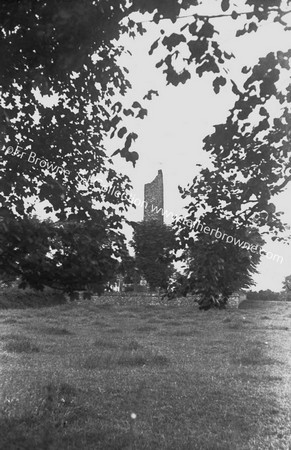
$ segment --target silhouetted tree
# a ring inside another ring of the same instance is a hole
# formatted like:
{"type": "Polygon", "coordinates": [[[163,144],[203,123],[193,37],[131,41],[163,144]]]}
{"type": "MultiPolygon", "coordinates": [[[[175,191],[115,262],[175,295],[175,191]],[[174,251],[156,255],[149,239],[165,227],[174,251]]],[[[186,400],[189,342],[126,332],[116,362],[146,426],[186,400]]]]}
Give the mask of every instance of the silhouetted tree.
{"type": "Polygon", "coordinates": [[[146,222],[132,223],[134,229],[133,238],[131,244],[135,251],[135,262],[140,274],[144,276],[152,291],[158,288],[166,289],[169,278],[173,272],[173,267],[172,263],[174,259],[174,250],[176,245],[174,233],[170,226],[160,224],[156,221],[144,221],[146,222]]]}

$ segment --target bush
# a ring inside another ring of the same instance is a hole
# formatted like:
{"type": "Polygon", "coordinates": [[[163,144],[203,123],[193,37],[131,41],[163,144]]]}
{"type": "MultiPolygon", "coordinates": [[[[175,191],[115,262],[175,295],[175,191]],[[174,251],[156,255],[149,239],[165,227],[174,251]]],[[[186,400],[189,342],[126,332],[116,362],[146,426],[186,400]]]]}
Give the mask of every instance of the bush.
{"type": "Polygon", "coordinates": [[[24,290],[20,289],[17,287],[2,287],[0,290],[0,309],[7,309],[11,308],[15,309],[28,308],[28,307],[35,308],[53,306],[66,303],[66,299],[63,293],[47,288],[42,291],[37,291],[33,289],[28,288],[24,290]]]}

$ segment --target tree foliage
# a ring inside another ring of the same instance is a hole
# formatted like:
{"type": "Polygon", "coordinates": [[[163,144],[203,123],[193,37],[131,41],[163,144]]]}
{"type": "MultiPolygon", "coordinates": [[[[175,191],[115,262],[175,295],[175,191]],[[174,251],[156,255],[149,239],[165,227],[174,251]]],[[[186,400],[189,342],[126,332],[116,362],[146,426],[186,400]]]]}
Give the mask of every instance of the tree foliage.
{"type": "MultiPolygon", "coordinates": [[[[102,145],[104,137],[116,131],[121,118],[115,112],[117,107],[112,100],[115,93],[124,94],[130,85],[125,78],[123,69],[117,65],[117,59],[123,49],[111,42],[121,34],[119,23],[123,16],[122,3],[117,2],[113,10],[105,0],[97,3],[92,1],[52,2],[37,1],[33,2],[2,2],[0,7],[1,49],[3,61],[0,72],[0,87],[2,112],[2,130],[4,149],[9,145],[16,149],[17,144],[25,154],[21,157],[2,150],[2,162],[0,170],[1,203],[15,210],[19,216],[33,212],[33,204],[25,202],[26,198],[36,197],[41,201],[48,201],[47,212],[55,212],[60,221],[69,218],[84,220],[90,218],[97,203],[105,199],[100,189],[100,183],[96,182],[86,190],[80,190],[78,180],[100,174],[122,192],[130,189],[129,178],[117,173],[112,166],[112,162],[102,145]],[[51,107],[46,106],[37,94],[38,92],[48,100],[55,99],[51,107]],[[64,170],[45,170],[43,160],[64,170]]],[[[129,203],[115,198],[111,202],[123,207],[129,203]]]]}
{"type": "MultiPolygon", "coordinates": [[[[0,10],[0,18],[2,63],[0,73],[0,86],[2,114],[2,130],[6,144],[19,145],[29,153],[33,151],[40,159],[44,157],[66,169],[69,173],[66,179],[59,173],[54,176],[45,173],[39,165],[31,165],[23,158],[5,157],[1,167],[1,202],[7,201],[16,208],[20,216],[26,209],[23,199],[35,194],[42,200],[48,200],[60,219],[76,214],[83,218],[89,218],[94,200],[101,201],[100,193],[93,190],[86,194],[78,192],[76,180],[80,172],[84,175],[105,173],[123,188],[128,188],[128,179],[109,171],[110,159],[102,144],[106,136],[118,136],[121,142],[116,152],[129,161],[136,162],[138,154],[129,150],[137,135],[127,130],[123,124],[123,118],[129,114],[141,118],[145,116],[145,108],[138,101],[128,110],[123,107],[121,99],[130,87],[126,69],[118,65],[118,58],[124,50],[118,42],[119,36],[127,34],[132,37],[147,32],[139,14],[149,14],[150,20],[160,25],[165,19],[170,19],[176,31],[168,35],[161,28],[161,36],[152,46],[150,53],[159,47],[164,47],[165,55],[157,64],[164,72],[168,83],[175,85],[186,82],[191,76],[191,67],[201,76],[210,72],[214,74],[213,85],[216,92],[227,83],[224,70],[228,60],[234,57],[219,47],[217,20],[224,15],[234,22],[239,16],[237,36],[254,32],[259,24],[268,21],[276,21],[288,28],[284,21],[288,13],[280,0],[248,0],[238,8],[235,2],[223,0],[221,4],[221,14],[201,14],[198,9],[206,2],[194,0],[173,0],[166,2],[137,0],[116,2],[103,0],[97,2],[93,0],[48,2],[43,1],[25,2],[2,0],[0,10]],[[57,102],[50,108],[44,106],[35,95],[35,90],[39,90],[42,95],[57,96],[57,102]],[[178,25],[178,17],[185,16],[183,27],[178,25]],[[183,69],[175,69],[179,59],[184,63],[183,69]]],[[[278,58],[269,57],[267,70],[259,63],[252,80],[261,83],[259,96],[254,94],[251,78],[242,93],[234,86],[240,98],[237,105],[245,116],[258,103],[265,103],[267,97],[277,94],[274,84],[278,76],[278,69],[288,69],[288,54],[279,53],[278,58]]],[[[279,131],[284,132],[284,125],[278,125],[279,131]]],[[[288,98],[288,91],[284,97],[283,102],[288,98]]]]}
{"type": "Polygon", "coordinates": [[[226,123],[216,126],[213,134],[204,138],[205,150],[211,153],[214,170],[203,169],[193,181],[193,185],[181,192],[184,198],[189,197],[191,201],[189,208],[190,216],[194,216],[202,205],[211,207],[214,214],[225,217],[231,217],[234,222],[245,226],[256,225],[274,233],[274,238],[282,239],[279,233],[285,229],[280,217],[283,213],[277,211],[272,199],[286,187],[291,178],[289,171],[291,166],[290,149],[290,135],[291,113],[288,105],[290,101],[291,85],[287,87],[286,97],[276,87],[276,83],[279,79],[281,72],[290,69],[289,60],[291,56],[291,51],[285,54],[280,53],[269,54],[254,67],[244,85],[245,91],[239,93],[239,97],[230,113],[226,123]],[[272,118],[267,109],[267,103],[271,98],[277,100],[283,112],[281,116],[272,118]],[[250,116],[257,113],[257,124],[253,125],[253,120],[250,116]]]}
{"type": "MultiPolygon", "coordinates": [[[[103,145],[104,138],[117,132],[120,127],[123,110],[113,97],[118,94],[122,96],[130,86],[125,76],[125,71],[118,65],[117,60],[123,50],[115,41],[125,29],[120,23],[124,15],[125,2],[115,2],[114,6],[105,0],[96,1],[47,2],[41,1],[22,2],[16,1],[2,1],[0,6],[1,52],[0,87],[2,119],[0,129],[3,146],[0,165],[0,203],[15,217],[4,217],[0,227],[2,245],[0,257],[1,270],[18,273],[24,282],[36,287],[54,283],[68,290],[95,280],[99,291],[111,277],[116,261],[113,257],[117,251],[110,248],[110,233],[119,239],[123,213],[130,204],[126,197],[109,196],[102,190],[100,181],[96,180],[85,189],[80,188],[81,180],[98,175],[117,191],[127,193],[131,187],[127,176],[117,173],[110,157],[103,145]],[[43,201],[47,213],[53,213],[63,224],[57,228],[52,225],[35,223],[30,218],[37,201],[43,201]],[[57,239],[58,246],[53,259],[49,254],[53,239],[57,239]],[[41,100],[41,95],[52,102],[50,107],[41,100]]],[[[130,133],[126,133],[124,155],[130,159],[129,144],[134,139],[130,133]]]]}
{"type": "Polygon", "coordinates": [[[287,276],[286,276],[284,281],[283,284],[284,295],[286,300],[291,301],[291,275],[287,276]]]}
{"type": "Polygon", "coordinates": [[[89,220],[84,223],[76,222],[70,222],[54,223],[50,221],[41,222],[36,218],[28,219],[14,218],[3,223],[0,235],[0,273],[19,278],[20,287],[30,286],[41,290],[46,286],[59,289],[69,293],[75,290],[91,287],[99,294],[103,292],[107,284],[114,279],[118,265],[118,256],[124,252],[124,238],[122,234],[112,231],[112,224],[107,222],[108,228],[103,227],[104,220],[89,220]]]}
{"type": "Polygon", "coordinates": [[[199,301],[200,309],[207,309],[212,306],[216,306],[220,307],[225,305],[232,294],[242,289],[247,288],[253,284],[252,275],[257,272],[256,267],[260,260],[260,253],[257,249],[264,243],[256,229],[238,229],[230,222],[222,221],[218,224],[216,221],[212,223],[212,229],[216,233],[205,233],[204,230],[194,231],[190,237],[183,240],[180,235],[180,244],[181,248],[186,248],[181,257],[182,261],[186,262],[184,271],[185,275],[182,279],[182,286],[185,292],[198,295],[199,301]],[[230,240],[221,239],[222,235],[221,230],[228,235],[235,243],[230,240]]]}
{"type": "MultiPolygon", "coordinates": [[[[81,176],[87,177],[100,175],[119,191],[126,192],[130,189],[129,177],[116,172],[111,157],[104,146],[108,137],[116,139],[115,154],[135,164],[139,155],[131,147],[137,137],[136,133],[125,126],[124,119],[129,116],[140,120],[148,114],[143,102],[151,99],[155,92],[150,90],[142,102],[134,101],[130,108],[124,106],[123,97],[131,87],[127,69],[119,65],[119,58],[125,50],[118,40],[125,35],[133,37],[146,33],[145,18],[159,27],[160,36],[151,46],[149,53],[155,55],[157,49],[163,50],[163,55],[156,65],[164,74],[168,84],[176,85],[186,83],[195,71],[199,76],[212,73],[213,90],[217,93],[230,83],[237,99],[225,125],[218,125],[214,134],[205,138],[205,148],[212,156],[214,170],[205,169],[182,194],[189,199],[188,216],[193,219],[199,212],[199,208],[211,208],[218,220],[231,219],[238,226],[266,226],[276,233],[283,230],[281,219],[272,202],[272,197],[282,191],[290,180],[290,86],[280,87],[280,79],[289,68],[290,52],[270,54],[260,60],[254,68],[243,68],[247,78],[243,86],[238,86],[226,76],[228,61],[235,57],[223,49],[219,42],[219,18],[224,17],[237,24],[236,37],[255,32],[262,23],[276,22],[286,29],[290,3],[277,0],[247,0],[238,6],[236,1],[226,0],[220,2],[220,11],[214,14],[200,12],[207,2],[203,0],[128,0],[110,1],[106,0],[34,1],[2,0],[0,7],[0,39],[2,63],[0,70],[1,121],[0,134],[2,148],[0,166],[0,203],[15,214],[18,238],[23,235],[17,218],[27,221],[33,212],[36,199],[46,202],[46,212],[55,214],[58,220],[78,221],[83,228],[86,221],[95,220],[97,210],[105,213],[98,218],[103,231],[110,222],[111,232],[119,229],[129,202],[126,197],[114,197],[107,199],[98,181],[83,191],[78,182],[81,176]],[[273,99],[280,105],[277,117],[270,117],[269,102],[273,99]],[[251,127],[252,113],[261,117],[255,127],[251,127]],[[171,32],[165,32],[161,25],[172,20],[171,32]],[[41,95],[51,102],[50,108],[41,99],[41,95]],[[182,27],[178,17],[184,17],[182,27]]],[[[4,268],[6,258],[11,258],[2,252],[1,263],[4,268]]],[[[32,224],[27,230],[28,237],[34,229],[32,224]]],[[[9,220],[4,218],[4,226],[9,226],[9,220]]],[[[187,229],[182,227],[181,234],[187,234],[187,229]]]]}
{"type": "Polygon", "coordinates": [[[269,289],[265,290],[261,290],[257,292],[255,291],[248,291],[247,294],[247,299],[252,300],[256,300],[275,301],[281,301],[285,298],[284,297],[282,292],[273,292],[272,290],[269,289]]]}
{"type": "Polygon", "coordinates": [[[135,264],[141,275],[145,278],[149,285],[151,290],[154,290],[158,288],[166,289],[169,278],[173,272],[173,268],[172,263],[174,258],[173,253],[176,245],[175,236],[173,230],[168,226],[155,221],[144,221],[146,222],[132,223],[134,230],[132,243],[131,244],[135,251],[135,264]]]}

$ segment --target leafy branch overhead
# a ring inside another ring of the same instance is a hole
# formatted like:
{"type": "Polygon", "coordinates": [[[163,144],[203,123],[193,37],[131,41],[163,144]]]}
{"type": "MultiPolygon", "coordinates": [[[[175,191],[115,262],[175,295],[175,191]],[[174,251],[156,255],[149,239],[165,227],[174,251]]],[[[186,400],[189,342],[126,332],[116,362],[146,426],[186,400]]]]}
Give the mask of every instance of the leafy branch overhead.
{"type": "Polygon", "coordinates": [[[193,180],[193,184],[183,191],[183,196],[192,198],[189,208],[190,216],[194,217],[203,204],[211,206],[213,214],[220,216],[231,217],[236,223],[240,223],[246,226],[256,223],[259,227],[266,227],[276,234],[285,229],[281,221],[282,213],[277,211],[273,201],[274,197],[282,191],[291,180],[290,130],[291,122],[290,102],[291,98],[291,85],[286,82],[290,68],[291,51],[283,52],[279,51],[275,54],[270,53],[259,61],[252,69],[244,69],[248,76],[227,119],[225,124],[216,125],[214,133],[204,139],[204,149],[211,154],[214,170],[203,169],[197,177],[193,180]],[[277,105],[277,115],[274,111],[275,101],[277,105]],[[284,79],[283,88],[279,89],[284,79]],[[270,110],[271,101],[273,106],[270,110]]]}
{"type": "MultiPolygon", "coordinates": [[[[53,180],[38,166],[28,165],[23,159],[5,158],[1,165],[1,201],[16,206],[19,214],[27,210],[23,199],[39,195],[40,184],[57,182],[62,185],[62,195],[49,196],[44,189],[42,198],[48,200],[60,219],[71,214],[80,214],[82,218],[90,216],[90,212],[102,198],[95,191],[85,195],[79,192],[75,182],[79,175],[106,175],[112,161],[103,145],[108,137],[121,141],[114,153],[135,164],[139,157],[132,149],[135,133],[124,124],[125,117],[146,118],[148,109],[137,100],[129,108],[123,104],[123,98],[131,87],[129,71],[119,63],[120,56],[126,49],[120,44],[119,37],[143,35],[147,32],[146,21],[140,21],[140,15],[149,14],[152,21],[160,27],[162,21],[171,20],[175,31],[167,35],[161,29],[161,36],[152,46],[150,53],[161,46],[166,54],[156,65],[164,70],[168,84],[178,85],[190,79],[192,66],[199,76],[209,72],[214,74],[213,86],[216,93],[227,84],[226,64],[234,55],[227,53],[218,42],[218,21],[223,16],[237,24],[237,34],[254,32],[256,26],[264,22],[278,21],[284,28],[288,28],[284,20],[288,17],[288,7],[283,9],[283,2],[276,0],[249,0],[239,8],[236,1],[221,1],[221,13],[202,15],[198,9],[205,2],[194,0],[173,0],[166,2],[137,0],[127,1],[89,0],[53,3],[41,1],[35,3],[21,2],[14,8],[10,1],[2,0],[0,8],[0,16],[2,64],[0,70],[0,90],[2,102],[3,119],[1,127],[2,143],[23,145],[27,152],[33,151],[38,158],[49,157],[50,161],[67,169],[70,174],[67,181],[56,175],[53,180]],[[55,100],[50,108],[44,106],[36,95],[37,91],[55,100]],[[179,27],[179,18],[185,22],[179,27]]],[[[157,92],[150,90],[143,100],[151,100],[157,92]]]]}
{"type": "MultiPolygon", "coordinates": [[[[228,59],[234,58],[234,55],[224,51],[219,44],[217,38],[219,34],[219,27],[216,26],[218,19],[226,18],[235,21],[239,18],[244,20],[244,24],[239,26],[236,32],[236,37],[243,36],[244,34],[257,31],[259,25],[265,21],[272,21],[281,23],[285,30],[290,30],[288,25],[284,20],[291,13],[291,9],[281,9],[283,3],[279,0],[269,1],[247,1],[239,7],[236,2],[224,0],[221,3],[222,14],[207,14],[203,15],[195,12],[192,14],[175,17],[163,13],[157,12],[152,20],[157,23],[170,18],[175,23],[178,18],[188,22],[181,27],[176,26],[177,31],[166,36],[163,29],[160,31],[162,36],[155,41],[148,52],[151,56],[158,48],[165,47],[166,51],[166,55],[156,63],[157,68],[163,67],[167,82],[174,85],[183,84],[191,77],[191,66],[194,61],[196,73],[201,77],[206,72],[210,72],[220,74],[213,80],[213,87],[217,94],[222,86],[227,82],[224,69],[228,59]],[[182,69],[181,66],[183,62],[187,62],[182,69]]],[[[200,7],[205,2],[199,2],[200,7]]]]}

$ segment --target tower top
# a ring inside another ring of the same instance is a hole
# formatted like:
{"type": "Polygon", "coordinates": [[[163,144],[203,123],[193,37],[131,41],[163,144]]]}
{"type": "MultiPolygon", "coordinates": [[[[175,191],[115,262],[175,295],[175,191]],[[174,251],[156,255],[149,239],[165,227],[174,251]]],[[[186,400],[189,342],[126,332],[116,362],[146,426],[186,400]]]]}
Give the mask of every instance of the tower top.
{"type": "Polygon", "coordinates": [[[163,173],[160,168],[157,175],[151,183],[145,184],[144,189],[144,221],[156,221],[163,224],[163,210],[164,206],[163,183],[163,173]]]}

